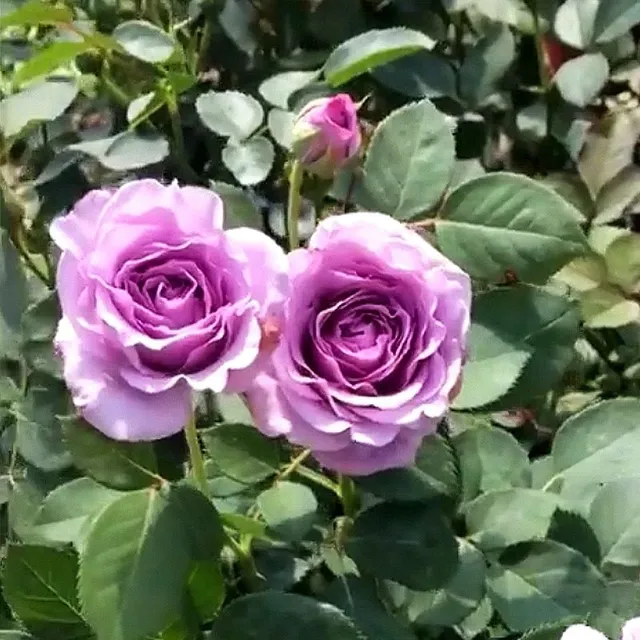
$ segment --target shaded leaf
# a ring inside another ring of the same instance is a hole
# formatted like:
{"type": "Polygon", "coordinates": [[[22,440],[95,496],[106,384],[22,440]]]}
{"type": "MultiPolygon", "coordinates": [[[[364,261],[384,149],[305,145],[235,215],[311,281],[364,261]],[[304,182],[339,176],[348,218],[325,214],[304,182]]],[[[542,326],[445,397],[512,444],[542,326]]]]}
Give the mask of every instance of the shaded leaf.
{"type": "Polygon", "coordinates": [[[379,503],[359,514],[350,532],[345,551],[356,563],[361,573],[367,573],[377,578],[392,580],[415,590],[437,589],[443,586],[455,572],[458,564],[458,550],[456,540],[447,521],[439,509],[431,505],[404,503],[379,503]]]}
{"type": "Polygon", "coordinates": [[[280,463],[280,456],[277,442],[266,437],[253,427],[242,424],[224,423],[208,429],[201,430],[200,434],[210,457],[220,471],[232,479],[245,484],[255,484],[276,473],[280,463]]]}
{"type": "Polygon", "coordinates": [[[69,417],[62,420],[64,439],[73,459],[74,465],[95,480],[103,485],[121,490],[139,489],[156,483],[157,462],[152,443],[148,442],[128,442],[111,440],[79,417],[69,417]]]}
{"type": "Polygon", "coordinates": [[[298,640],[302,637],[311,640],[363,640],[362,635],[351,621],[338,608],[301,595],[281,593],[274,591],[240,597],[225,608],[212,626],[211,634],[217,640],[298,640]]]}

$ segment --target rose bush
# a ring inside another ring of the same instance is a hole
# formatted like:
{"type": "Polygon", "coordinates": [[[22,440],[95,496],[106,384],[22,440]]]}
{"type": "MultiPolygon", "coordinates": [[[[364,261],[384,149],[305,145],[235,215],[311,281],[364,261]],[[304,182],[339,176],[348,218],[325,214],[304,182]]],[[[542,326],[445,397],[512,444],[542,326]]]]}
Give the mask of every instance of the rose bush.
{"type": "Polygon", "coordinates": [[[315,99],[308,102],[298,114],[294,123],[292,132],[293,142],[293,153],[309,172],[328,178],[358,153],[362,140],[357,115],[357,107],[348,94],[339,94],[331,97],[315,99]]]}
{"type": "Polygon", "coordinates": [[[291,292],[285,308],[285,322],[278,347],[274,350],[271,371],[262,374],[247,396],[258,428],[269,436],[284,435],[291,441],[310,448],[321,465],[356,476],[411,463],[422,437],[435,432],[438,421],[448,409],[449,397],[460,377],[468,326],[471,295],[469,277],[413,231],[383,214],[362,212],[327,218],[319,224],[307,247],[289,254],[291,292]]]}
{"type": "Polygon", "coordinates": [[[191,390],[244,390],[253,376],[260,350],[262,319],[277,315],[286,291],[286,260],[281,249],[271,239],[257,231],[243,228],[223,231],[223,202],[214,192],[196,187],[165,186],[154,180],[140,180],[124,185],[116,191],[96,190],[87,194],[70,213],[53,221],[50,234],[62,252],[57,273],[57,284],[63,315],[54,341],[64,358],[64,375],[78,409],[91,424],[112,438],[123,440],[154,440],[182,430],[192,408],[191,390]]]}

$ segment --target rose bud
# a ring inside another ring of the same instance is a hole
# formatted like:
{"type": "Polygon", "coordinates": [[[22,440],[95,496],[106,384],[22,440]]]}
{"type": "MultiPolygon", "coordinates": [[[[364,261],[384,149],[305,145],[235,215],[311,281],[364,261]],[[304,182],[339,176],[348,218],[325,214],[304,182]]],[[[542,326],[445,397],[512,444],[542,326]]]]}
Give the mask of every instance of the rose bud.
{"type": "Polygon", "coordinates": [[[329,179],[352,158],[359,152],[362,139],[357,117],[357,107],[348,94],[340,94],[335,96],[313,100],[303,107],[294,122],[292,151],[297,160],[303,164],[306,170],[321,177],[329,179]]]}

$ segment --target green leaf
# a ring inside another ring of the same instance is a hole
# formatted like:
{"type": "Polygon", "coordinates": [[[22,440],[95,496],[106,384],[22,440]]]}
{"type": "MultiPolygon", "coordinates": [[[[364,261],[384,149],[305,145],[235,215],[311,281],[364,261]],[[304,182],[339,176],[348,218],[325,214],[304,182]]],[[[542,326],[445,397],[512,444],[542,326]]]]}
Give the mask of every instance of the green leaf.
{"type": "Polygon", "coordinates": [[[438,202],[450,181],[454,165],[455,147],[451,129],[444,116],[429,100],[423,100],[398,109],[380,123],[371,140],[364,166],[362,206],[386,213],[402,220],[413,218],[426,212],[438,202]]]}
{"type": "Polygon", "coordinates": [[[545,541],[525,543],[508,548],[501,555],[498,562],[489,566],[488,590],[493,605],[509,629],[513,631],[524,631],[537,626],[563,622],[574,615],[583,618],[599,610],[603,605],[605,597],[605,586],[603,578],[587,558],[575,551],[557,542],[545,541]]]}
{"type": "Polygon", "coordinates": [[[488,425],[471,428],[454,437],[453,444],[459,458],[462,477],[462,495],[465,502],[474,499],[481,493],[516,487],[529,487],[531,482],[531,472],[527,453],[513,436],[505,431],[488,425]]]}
{"type": "Polygon", "coordinates": [[[555,513],[560,503],[558,496],[540,491],[522,488],[516,488],[485,493],[466,506],[465,513],[467,527],[473,543],[485,550],[501,549],[520,542],[545,539],[555,513]]]}
{"type": "Polygon", "coordinates": [[[640,234],[631,232],[615,239],[608,246],[605,252],[605,260],[610,282],[614,283],[621,287],[625,292],[632,293],[640,293],[640,234]]]}
{"type": "Polygon", "coordinates": [[[331,86],[338,87],[348,82],[352,79],[381,65],[423,49],[430,50],[434,47],[435,41],[418,31],[402,28],[392,28],[388,29],[368,31],[346,41],[334,49],[325,63],[323,70],[325,77],[331,86]]]}
{"type": "Polygon", "coordinates": [[[34,532],[48,541],[56,543],[73,543],[79,550],[83,542],[83,528],[88,518],[94,515],[118,498],[122,497],[121,493],[103,486],[88,478],[82,477],[61,485],[48,494],[37,513],[34,523],[34,532]]]}
{"type": "Polygon", "coordinates": [[[216,181],[210,181],[210,188],[222,198],[224,205],[224,225],[225,229],[229,229],[241,227],[247,227],[257,229],[261,229],[263,225],[262,213],[256,204],[242,188],[222,182],[216,181]]]}
{"type": "Polygon", "coordinates": [[[54,25],[58,23],[68,23],[73,22],[74,17],[71,9],[63,5],[53,6],[39,0],[31,0],[7,14],[0,17],[0,31],[11,26],[23,26],[54,25]]]}
{"type": "Polygon", "coordinates": [[[589,253],[584,256],[577,258],[561,269],[555,276],[555,278],[565,284],[573,290],[577,292],[584,292],[592,290],[596,288],[601,284],[606,281],[607,275],[606,265],[604,259],[596,253],[589,253]]]}
{"type": "Polygon", "coordinates": [[[142,640],[148,635],[160,632],[180,616],[184,588],[196,562],[217,560],[224,542],[224,535],[218,514],[213,506],[200,492],[185,485],[166,486],[160,491],[150,489],[128,493],[103,509],[93,521],[82,552],[79,579],[79,591],[82,610],[101,640],[142,640]]]}
{"type": "Polygon", "coordinates": [[[455,627],[456,631],[466,640],[471,640],[477,636],[488,627],[494,615],[494,611],[490,599],[486,595],[480,603],[477,609],[468,616],[455,627]]]}
{"type": "Polygon", "coordinates": [[[153,91],[141,95],[130,102],[128,106],[126,115],[131,129],[148,119],[151,115],[160,109],[165,104],[166,99],[162,92],[158,91],[153,91]]]}
{"type": "Polygon", "coordinates": [[[555,17],[554,29],[559,38],[566,44],[580,50],[587,50],[594,39],[594,25],[600,0],[566,0],[558,10],[555,17]]]}
{"type": "Polygon", "coordinates": [[[440,510],[434,506],[415,503],[379,503],[358,515],[350,532],[345,551],[356,563],[361,573],[366,573],[380,579],[389,579],[416,590],[436,589],[442,587],[454,573],[458,564],[458,550],[456,540],[447,521],[440,510]]]}
{"type": "Polygon", "coordinates": [[[242,142],[236,142],[230,139],[222,151],[222,159],[226,167],[231,171],[238,182],[245,186],[257,184],[265,180],[269,173],[275,158],[275,151],[272,143],[265,136],[256,136],[242,142]]]}
{"type": "Polygon", "coordinates": [[[300,595],[275,592],[266,592],[242,597],[234,601],[224,609],[212,626],[211,635],[216,640],[298,640],[302,638],[309,640],[363,640],[363,636],[349,619],[337,607],[300,595]]]}
{"type": "Polygon", "coordinates": [[[52,43],[43,50],[27,60],[19,67],[14,76],[14,82],[19,85],[40,76],[46,75],[54,71],[60,67],[72,61],[79,55],[93,49],[92,45],[88,41],[74,42],[67,42],[62,41],[52,43]]]}
{"type": "Polygon", "coordinates": [[[142,134],[135,131],[126,131],[107,138],[72,144],[67,149],[80,151],[98,160],[104,167],[116,171],[125,171],[140,168],[161,162],[169,153],[169,143],[164,136],[157,134],[142,134]]]}
{"type": "Polygon", "coordinates": [[[455,409],[480,407],[490,404],[496,408],[495,401],[500,398],[500,408],[512,408],[548,391],[558,380],[573,357],[573,346],[578,336],[580,316],[576,305],[565,297],[557,296],[535,287],[519,285],[511,288],[497,288],[481,294],[475,299],[472,311],[472,322],[468,342],[469,359],[466,366],[460,396],[452,403],[455,409]],[[509,361],[512,365],[505,371],[499,366],[509,361]],[[525,365],[519,371],[515,365],[523,360],[525,365]],[[515,354],[531,354],[528,358],[515,354]]]}
{"type": "Polygon", "coordinates": [[[636,301],[628,299],[616,289],[605,285],[589,291],[581,296],[580,301],[582,316],[586,325],[592,328],[618,328],[634,323],[640,322],[640,306],[636,301]]]}
{"type": "Polygon", "coordinates": [[[148,442],[123,442],[111,440],[80,418],[76,417],[67,417],[62,420],[64,438],[73,459],[74,465],[99,483],[115,489],[128,490],[146,487],[154,484],[158,479],[153,477],[157,472],[157,462],[152,443],[148,442]]]}
{"type": "MultiPolygon", "coordinates": [[[[600,194],[608,183],[614,180],[618,180],[617,176],[624,170],[633,165],[635,142],[640,134],[640,110],[620,109],[613,113],[602,121],[591,126],[581,155],[577,164],[579,172],[594,199],[609,197],[613,194],[600,194]]],[[[599,209],[604,205],[600,204],[599,209]]]]}
{"type": "Polygon", "coordinates": [[[267,540],[272,540],[267,534],[267,527],[265,523],[248,516],[236,513],[223,513],[219,514],[223,524],[241,534],[246,534],[256,538],[267,540]]]}
{"type": "Polygon", "coordinates": [[[72,103],[78,92],[78,85],[74,79],[51,79],[38,81],[31,84],[23,90],[8,96],[0,101],[0,127],[6,137],[11,137],[21,132],[23,128],[32,123],[54,120],[64,112],[72,103]]]}
{"type": "Polygon", "coordinates": [[[640,22],[640,5],[634,0],[601,0],[598,6],[594,24],[594,29],[596,42],[600,43],[609,42],[622,36],[640,22]]]}
{"type": "Polygon", "coordinates": [[[7,548],[3,569],[3,595],[14,613],[30,631],[43,640],[63,638],[70,640],[90,637],[90,632],[85,623],[79,609],[76,593],[76,584],[78,565],[76,553],[69,549],[57,549],[48,547],[10,543],[7,548]]]}
{"type": "Polygon", "coordinates": [[[453,502],[457,499],[460,488],[456,465],[455,453],[446,439],[439,435],[424,438],[417,453],[415,461],[411,467],[392,469],[357,478],[356,482],[362,489],[388,501],[411,502],[425,501],[444,496],[453,502]]]}
{"type": "Polygon", "coordinates": [[[224,579],[218,559],[198,562],[188,578],[188,589],[199,618],[203,622],[210,622],[218,613],[224,602],[226,591],[224,579]]]}
{"type": "Polygon", "coordinates": [[[611,638],[619,637],[621,630],[626,622],[637,616],[638,611],[640,611],[640,583],[628,581],[614,581],[607,585],[607,607],[597,615],[589,617],[589,624],[604,633],[611,638]]]}
{"type": "Polygon", "coordinates": [[[344,580],[334,580],[323,595],[325,600],[341,609],[348,617],[352,619],[365,634],[367,639],[402,640],[416,640],[415,636],[411,630],[403,625],[399,620],[388,612],[378,596],[375,582],[356,578],[355,576],[346,576],[344,580]]]}
{"type": "Polygon", "coordinates": [[[199,432],[211,459],[222,473],[239,482],[249,485],[258,483],[276,473],[280,464],[280,455],[277,442],[266,437],[253,427],[242,424],[225,423],[199,432]]]}
{"type": "Polygon", "coordinates": [[[610,68],[607,59],[603,54],[598,52],[585,54],[564,63],[557,72],[554,79],[560,93],[567,102],[582,107],[589,105],[598,95],[608,80],[610,68]]]}
{"type": "Polygon", "coordinates": [[[176,41],[168,34],[158,27],[151,23],[143,20],[131,20],[118,24],[111,35],[123,48],[128,54],[141,60],[154,64],[167,62],[176,49],[176,41]]]}
{"type": "Polygon", "coordinates": [[[509,28],[501,24],[495,24],[470,52],[466,57],[459,73],[460,96],[472,107],[480,106],[488,97],[497,92],[498,84],[514,61],[516,52],[514,37],[509,28]]]}
{"type": "Polygon", "coordinates": [[[4,229],[0,229],[0,359],[7,357],[19,357],[19,351],[22,316],[27,305],[27,283],[18,253],[11,241],[8,234],[4,229]]]}
{"type": "Polygon", "coordinates": [[[282,547],[271,546],[256,550],[255,562],[259,574],[264,577],[269,589],[280,591],[290,591],[292,587],[300,582],[310,571],[312,567],[308,561],[297,556],[295,551],[282,547]]]}
{"type": "Polygon", "coordinates": [[[640,399],[632,398],[618,398],[601,402],[586,409],[567,420],[558,431],[552,445],[552,454],[556,476],[563,479],[561,495],[569,499],[590,502],[602,485],[615,481],[640,477],[637,461],[640,454],[640,424],[637,419],[640,414],[640,399]]]}
{"type": "Polygon", "coordinates": [[[478,607],[485,593],[486,567],[483,555],[471,544],[459,538],[459,564],[457,570],[446,584],[441,589],[420,593],[410,592],[405,602],[409,619],[417,628],[433,626],[449,627],[462,621],[478,607]]]}
{"type": "Polygon", "coordinates": [[[617,174],[604,184],[598,194],[595,205],[597,213],[593,219],[593,224],[598,225],[608,224],[622,217],[627,210],[635,206],[640,198],[640,168],[633,165],[622,167],[617,174]]]}
{"type": "Polygon", "coordinates": [[[569,203],[553,191],[524,176],[507,173],[492,173],[467,182],[450,193],[444,204],[436,227],[437,237],[441,251],[474,277],[502,283],[508,270],[523,282],[542,283],[572,258],[584,252],[587,243],[577,220],[580,216],[569,203]]]}
{"type": "MultiPolygon", "coordinates": [[[[218,405],[223,417],[223,421],[229,423],[239,423],[247,425],[253,425],[253,418],[245,402],[240,395],[236,394],[221,393],[216,396],[218,405]]],[[[226,206],[225,193],[226,187],[220,190],[220,194],[226,206]]],[[[232,209],[237,205],[231,204],[232,209]]],[[[250,225],[236,225],[239,226],[252,226],[250,225]]],[[[219,185],[222,183],[213,183],[212,184],[219,185]]]]}
{"type": "Polygon", "coordinates": [[[408,97],[417,99],[447,96],[452,97],[456,96],[456,74],[451,64],[443,56],[427,51],[420,51],[416,53],[378,67],[373,72],[373,77],[386,87],[408,97]]]}
{"type": "Polygon", "coordinates": [[[289,149],[293,141],[293,128],[295,120],[295,115],[291,112],[276,108],[269,111],[267,119],[268,128],[271,135],[278,144],[285,149],[289,149]]]}
{"type": "Polygon", "coordinates": [[[25,460],[44,471],[59,471],[71,465],[71,457],[63,441],[60,423],[57,416],[67,413],[69,402],[65,386],[60,380],[38,371],[31,374],[28,381],[26,396],[16,408],[17,426],[16,445],[19,452],[25,460]]]}
{"type": "Polygon", "coordinates": [[[289,107],[289,98],[295,92],[309,84],[317,78],[319,74],[318,70],[312,71],[288,71],[274,75],[268,78],[261,83],[258,89],[261,96],[270,104],[286,111],[289,107]]]}
{"type": "Polygon", "coordinates": [[[222,92],[210,91],[199,96],[196,102],[196,109],[204,125],[217,134],[240,141],[245,140],[259,127],[264,118],[264,112],[259,102],[251,96],[237,91],[226,91],[222,92]]]}
{"type": "Polygon", "coordinates": [[[280,482],[273,487],[261,493],[257,499],[257,504],[264,519],[271,530],[285,540],[294,541],[302,540],[311,529],[316,522],[318,505],[316,498],[312,490],[305,485],[289,482],[280,482]]]}
{"type": "Polygon", "coordinates": [[[600,489],[591,504],[588,519],[600,543],[603,564],[610,564],[628,567],[640,567],[640,505],[638,501],[638,493],[640,489],[640,477],[635,478],[627,478],[609,483],[600,489]]]}

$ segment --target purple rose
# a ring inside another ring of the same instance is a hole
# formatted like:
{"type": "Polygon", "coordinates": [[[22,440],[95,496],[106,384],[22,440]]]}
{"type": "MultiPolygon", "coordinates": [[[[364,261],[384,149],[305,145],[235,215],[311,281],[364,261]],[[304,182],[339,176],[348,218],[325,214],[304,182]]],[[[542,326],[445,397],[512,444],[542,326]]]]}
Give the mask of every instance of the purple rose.
{"type": "Polygon", "coordinates": [[[57,287],[63,313],[55,342],[64,359],[64,375],[78,409],[88,422],[107,435],[118,440],[154,440],[177,432],[184,426],[192,407],[191,390],[244,391],[265,359],[260,350],[263,323],[279,317],[287,290],[287,260],[281,249],[262,233],[247,228],[223,231],[223,202],[214,192],[196,187],[165,186],[152,179],[128,183],[114,192],[94,190],[79,201],[72,212],[53,221],[50,235],[62,251],[57,274],[57,287]]]}
{"type": "Polygon", "coordinates": [[[313,100],[305,105],[297,116],[293,128],[293,153],[309,172],[314,173],[322,177],[329,178],[359,152],[361,141],[361,135],[357,115],[357,107],[348,94],[340,94],[335,96],[313,100]]]}
{"type": "Polygon", "coordinates": [[[386,215],[365,212],[334,216],[322,221],[309,241],[309,248],[289,253],[290,296],[285,306],[285,322],[278,346],[272,354],[272,371],[261,373],[246,398],[259,429],[269,436],[285,435],[291,442],[310,448],[321,465],[350,475],[366,475],[388,468],[410,465],[423,436],[434,432],[459,381],[469,322],[471,291],[468,276],[414,232],[386,215]]]}
{"type": "Polygon", "coordinates": [[[627,621],[623,627],[622,632],[622,640],[640,640],[640,617],[636,617],[627,621]]]}

